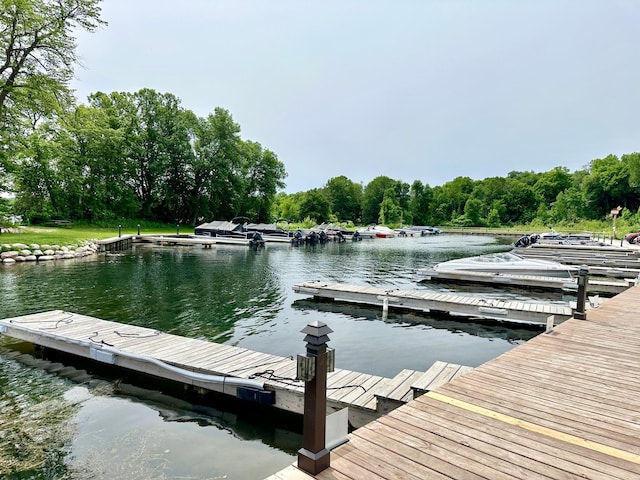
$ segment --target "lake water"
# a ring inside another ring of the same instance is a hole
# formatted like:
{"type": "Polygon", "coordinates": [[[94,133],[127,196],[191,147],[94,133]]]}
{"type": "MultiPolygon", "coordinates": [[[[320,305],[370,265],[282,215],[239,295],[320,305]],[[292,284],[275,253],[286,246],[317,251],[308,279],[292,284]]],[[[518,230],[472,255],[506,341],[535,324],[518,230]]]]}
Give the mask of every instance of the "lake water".
{"type": "MultiPolygon", "coordinates": [[[[539,333],[535,330],[467,321],[432,319],[423,315],[391,312],[384,318],[381,309],[315,302],[292,291],[294,283],[317,280],[382,287],[450,291],[461,289],[420,283],[419,270],[445,260],[506,249],[504,242],[488,237],[445,235],[374,240],[312,247],[270,245],[257,251],[234,246],[209,249],[138,246],[123,255],[41,264],[21,264],[0,268],[0,317],[4,318],[51,309],[65,310],[283,356],[304,353],[302,328],[309,322],[320,319],[333,329],[329,345],[336,350],[336,367],[392,377],[404,368],[425,370],[437,360],[476,366],[493,358],[539,333]]],[[[16,444],[0,452],[0,476],[12,470],[6,459],[26,454],[27,446],[11,437],[25,435],[20,429],[48,430],[52,447],[46,456],[44,467],[30,468],[27,461],[20,464],[26,471],[9,478],[105,478],[261,479],[294,462],[301,440],[298,423],[268,416],[260,417],[220,405],[196,405],[98,375],[72,380],[73,374],[49,373],[36,363],[15,355],[30,348],[4,337],[0,360],[0,422],[16,427],[4,436],[16,444]],[[43,405],[60,416],[43,414],[43,405]],[[21,416],[30,418],[29,425],[16,421],[21,416]]],[[[568,299],[488,289],[466,288],[464,294],[495,298],[519,299],[566,304],[568,299]]]]}

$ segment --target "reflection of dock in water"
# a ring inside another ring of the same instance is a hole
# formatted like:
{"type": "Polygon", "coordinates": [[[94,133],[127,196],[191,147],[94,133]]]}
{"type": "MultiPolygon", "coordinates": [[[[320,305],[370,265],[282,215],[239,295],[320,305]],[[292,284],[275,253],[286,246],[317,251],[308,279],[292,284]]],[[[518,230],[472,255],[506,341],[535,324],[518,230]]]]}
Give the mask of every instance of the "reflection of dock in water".
{"type": "Polygon", "coordinates": [[[436,316],[423,312],[394,310],[385,315],[380,309],[370,305],[320,299],[304,298],[293,301],[292,307],[301,310],[312,310],[347,315],[356,319],[379,320],[388,323],[395,323],[409,325],[420,325],[439,330],[445,330],[455,333],[466,333],[473,336],[489,338],[499,338],[511,342],[527,340],[540,333],[539,325],[521,324],[507,325],[503,322],[486,319],[477,322],[470,318],[460,321],[450,315],[436,316]]]}

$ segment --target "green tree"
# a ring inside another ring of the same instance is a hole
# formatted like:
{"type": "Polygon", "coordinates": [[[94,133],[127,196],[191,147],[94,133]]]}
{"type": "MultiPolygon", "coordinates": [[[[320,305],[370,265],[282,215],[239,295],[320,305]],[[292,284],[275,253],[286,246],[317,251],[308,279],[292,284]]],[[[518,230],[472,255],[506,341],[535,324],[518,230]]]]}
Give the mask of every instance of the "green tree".
{"type": "Polygon", "coordinates": [[[72,102],[72,96],[68,84],[73,74],[73,68],[76,62],[76,42],[73,32],[80,28],[91,32],[104,22],[100,19],[100,0],[0,0],[0,146],[0,191],[9,188],[11,175],[16,167],[14,154],[17,145],[28,148],[20,139],[28,137],[43,118],[52,118],[72,102]]]}
{"type": "Polygon", "coordinates": [[[389,188],[395,189],[398,183],[397,181],[385,176],[380,176],[375,178],[365,186],[363,197],[363,208],[362,219],[363,223],[369,224],[378,222],[380,211],[380,207],[385,195],[385,191],[389,188]]]}
{"type": "Polygon", "coordinates": [[[363,190],[360,184],[352,181],[343,175],[338,177],[332,178],[327,182],[324,188],[331,205],[331,211],[341,222],[350,221],[357,223],[359,222],[362,214],[362,206],[363,190]]]}
{"type": "Polygon", "coordinates": [[[243,214],[241,209],[243,190],[243,147],[240,135],[240,127],[233,119],[231,115],[227,110],[218,107],[207,118],[199,120],[195,136],[195,144],[194,177],[191,195],[193,223],[206,219],[228,219],[243,214]]]}
{"type": "Polygon", "coordinates": [[[464,221],[465,225],[470,226],[482,226],[483,224],[481,218],[481,214],[483,206],[479,200],[475,198],[470,198],[465,202],[464,213],[464,221]]]}
{"type": "Polygon", "coordinates": [[[258,222],[266,222],[270,221],[272,206],[277,190],[285,186],[284,180],[286,173],[284,165],[278,160],[276,155],[256,142],[245,141],[242,148],[245,161],[245,173],[244,192],[241,209],[244,215],[258,222]]]}
{"type": "Polygon", "coordinates": [[[390,187],[385,190],[382,202],[380,203],[380,207],[378,219],[378,223],[387,225],[392,224],[399,224],[402,220],[402,210],[396,189],[394,187],[390,187]]]}
{"type": "Polygon", "coordinates": [[[551,205],[551,203],[555,201],[558,194],[568,189],[572,184],[572,179],[567,167],[557,167],[549,171],[541,174],[536,182],[533,186],[534,191],[538,194],[546,205],[551,205]]]}
{"type": "Polygon", "coordinates": [[[328,220],[331,212],[330,203],[322,189],[313,189],[304,193],[302,196],[299,207],[300,217],[304,218],[308,217],[318,223],[322,223],[328,220]]]}
{"type": "Polygon", "coordinates": [[[595,159],[590,163],[588,175],[584,177],[581,185],[588,208],[585,212],[592,219],[601,218],[618,206],[629,207],[633,208],[637,203],[638,190],[631,186],[631,175],[628,163],[622,162],[614,155],[610,155],[602,159],[595,159]]]}
{"type": "Polygon", "coordinates": [[[432,223],[431,205],[433,194],[431,187],[428,185],[423,185],[421,181],[417,180],[412,183],[410,193],[409,208],[409,212],[413,223],[417,225],[428,225],[432,223]]]}

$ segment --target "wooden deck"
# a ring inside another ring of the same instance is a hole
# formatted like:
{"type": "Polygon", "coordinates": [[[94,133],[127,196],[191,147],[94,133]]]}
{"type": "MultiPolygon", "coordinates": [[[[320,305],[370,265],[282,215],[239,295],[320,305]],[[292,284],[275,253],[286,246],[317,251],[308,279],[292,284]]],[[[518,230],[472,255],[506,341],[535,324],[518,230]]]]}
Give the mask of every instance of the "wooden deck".
{"type": "Polygon", "coordinates": [[[640,300],[640,287],[634,287],[588,312],[586,320],[571,319],[558,326],[549,334],[542,334],[465,375],[410,402],[351,434],[348,443],[331,452],[331,467],[314,478],[292,466],[272,476],[268,480],[425,479],[575,479],[579,478],[632,480],[640,477],[640,322],[637,311],[640,300]]]}
{"type": "Polygon", "coordinates": [[[572,313],[571,308],[564,306],[538,303],[510,302],[476,297],[433,293],[417,290],[386,289],[373,287],[349,285],[316,281],[311,281],[294,285],[293,290],[297,293],[311,295],[315,297],[362,303],[384,307],[385,303],[391,308],[398,307],[423,311],[431,311],[444,312],[467,316],[489,318],[507,322],[545,325],[549,316],[555,316],[556,322],[561,322],[571,317],[572,313]]]}
{"type": "MultiPolygon", "coordinates": [[[[302,415],[304,382],[296,380],[296,361],[291,357],[283,357],[257,352],[242,348],[178,336],[147,328],[113,322],[92,317],[58,310],[0,320],[0,333],[53,349],[189,385],[195,388],[208,390],[232,396],[241,396],[235,380],[247,380],[245,388],[253,392],[267,392],[274,395],[273,407],[302,415]]],[[[336,368],[334,372],[328,373],[328,414],[349,406],[349,420],[353,427],[359,427],[413,398],[414,394],[434,387],[468,372],[471,368],[437,361],[427,372],[410,370],[402,371],[394,379],[336,368]]],[[[301,336],[300,350],[305,349],[301,336]]]]}

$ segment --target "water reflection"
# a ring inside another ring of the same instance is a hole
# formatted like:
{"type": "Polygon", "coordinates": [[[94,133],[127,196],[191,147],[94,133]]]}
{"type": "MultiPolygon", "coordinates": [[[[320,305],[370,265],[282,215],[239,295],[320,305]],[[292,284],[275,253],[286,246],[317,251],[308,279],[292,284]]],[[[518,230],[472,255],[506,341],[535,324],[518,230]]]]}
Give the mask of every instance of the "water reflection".
{"type": "Polygon", "coordinates": [[[542,331],[542,327],[522,325],[518,326],[505,324],[504,322],[480,319],[476,322],[472,319],[456,320],[454,316],[431,316],[425,313],[406,311],[391,311],[386,314],[380,308],[344,302],[315,300],[310,298],[296,300],[293,304],[293,308],[305,311],[311,310],[341,314],[351,317],[355,320],[383,321],[387,323],[409,326],[421,325],[429,328],[445,330],[453,334],[464,333],[474,336],[485,338],[502,339],[514,344],[519,344],[534,337],[542,331]]]}

